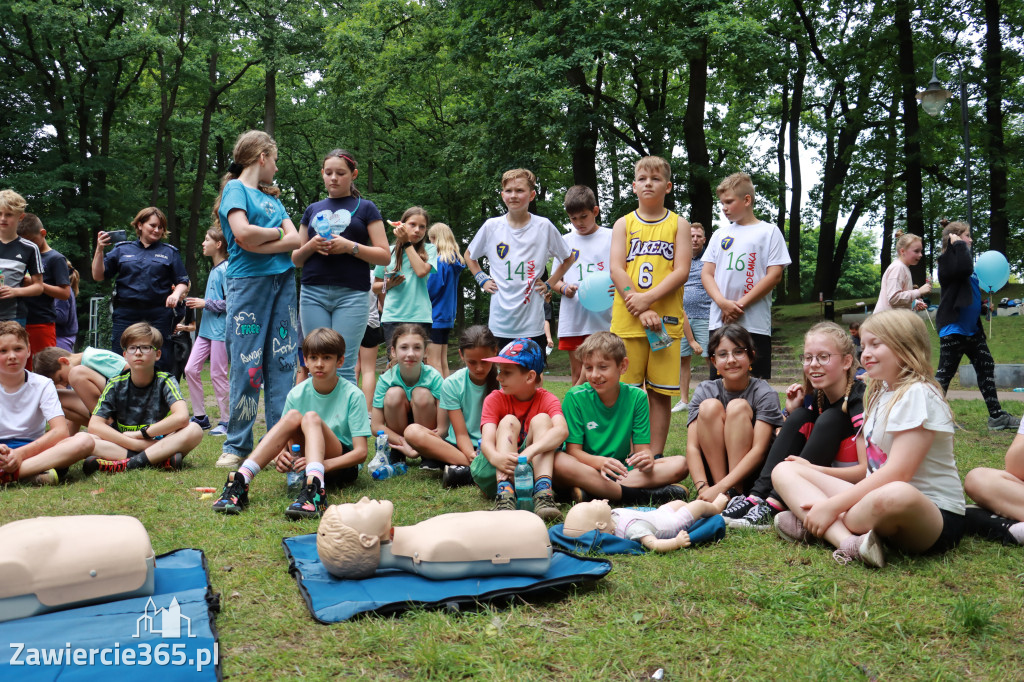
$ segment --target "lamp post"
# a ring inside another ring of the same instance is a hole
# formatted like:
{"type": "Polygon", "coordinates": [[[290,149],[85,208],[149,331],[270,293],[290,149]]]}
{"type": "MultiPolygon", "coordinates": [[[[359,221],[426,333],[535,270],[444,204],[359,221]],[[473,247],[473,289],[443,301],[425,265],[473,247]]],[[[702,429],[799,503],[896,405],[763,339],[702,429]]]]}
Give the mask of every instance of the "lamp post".
{"type": "Polygon", "coordinates": [[[963,129],[964,155],[967,204],[967,220],[972,229],[976,227],[973,222],[970,143],[967,93],[963,77],[963,64],[957,56],[951,53],[941,53],[933,59],[933,73],[927,88],[916,95],[926,113],[931,116],[937,116],[943,108],[947,99],[952,96],[951,92],[943,87],[936,74],[936,65],[938,60],[945,56],[956,62],[958,69],[958,76],[960,92],[961,115],[963,129]]]}

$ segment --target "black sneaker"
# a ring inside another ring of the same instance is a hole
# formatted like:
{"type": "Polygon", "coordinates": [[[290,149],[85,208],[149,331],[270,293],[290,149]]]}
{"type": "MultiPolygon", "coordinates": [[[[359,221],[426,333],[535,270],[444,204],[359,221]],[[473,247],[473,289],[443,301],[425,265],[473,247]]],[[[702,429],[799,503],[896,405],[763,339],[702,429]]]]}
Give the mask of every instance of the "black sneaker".
{"type": "Polygon", "coordinates": [[[315,477],[312,482],[307,483],[297,498],[285,511],[286,517],[293,520],[317,518],[321,517],[327,506],[325,489],[320,487],[315,477]]]}
{"type": "Polygon", "coordinates": [[[169,458],[157,467],[167,470],[177,471],[182,469],[183,467],[184,454],[180,452],[175,453],[169,458]]]}
{"type": "Polygon", "coordinates": [[[727,526],[731,527],[735,525],[746,525],[738,522],[760,504],[764,501],[755,496],[733,498],[722,513],[722,516],[727,526]]]}
{"type": "Polygon", "coordinates": [[[248,504],[248,486],[245,482],[244,478],[237,472],[233,472],[228,478],[223,490],[220,498],[212,506],[214,511],[232,515],[240,513],[248,504]]]}
{"type": "Polygon", "coordinates": [[[425,458],[421,458],[420,466],[418,467],[422,470],[433,471],[441,471],[445,466],[442,462],[435,460],[425,458]]]}
{"type": "Polygon", "coordinates": [[[445,465],[442,477],[442,485],[446,488],[453,488],[471,485],[475,483],[469,465],[445,465]]]}
{"type": "Polygon", "coordinates": [[[731,527],[739,528],[750,528],[764,530],[769,530],[773,525],[774,517],[780,512],[764,501],[753,506],[743,518],[735,520],[731,527]]]}
{"type": "Polygon", "coordinates": [[[204,431],[211,429],[211,424],[207,415],[203,415],[202,417],[194,416],[190,420],[190,422],[198,424],[204,431]]]}

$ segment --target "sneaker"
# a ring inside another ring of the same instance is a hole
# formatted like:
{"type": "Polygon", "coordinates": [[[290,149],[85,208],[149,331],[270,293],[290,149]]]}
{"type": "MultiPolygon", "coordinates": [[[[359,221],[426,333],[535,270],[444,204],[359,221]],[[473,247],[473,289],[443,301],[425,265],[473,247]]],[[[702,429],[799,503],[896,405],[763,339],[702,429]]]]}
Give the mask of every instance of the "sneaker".
{"type": "Polygon", "coordinates": [[[204,431],[210,429],[211,425],[209,419],[207,415],[203,415],[202,417],[194,416],[190,420],[190,422],[195,423],[201,427],[204,431]]]}
{"type": "Polygon", "coordinates": [[[159,467],[166,470],[177,471],[182,469],[183,467],[184,454],[180,452],[175,453],[169,458],[162,463],[159,467]]]}
{"type": "Polygon", "coordinates": [[[1010,430],[1015,430],[1019,428],[1021,419],[1008,413],[1004,412],[997,417],[992,417],[988,418],[987,426],[989,431],[1010,430]]]}
{"type": "Polygon", "coordinates": [[[117,460],[109,460],[101,459],[95,456],[89,456],[83,462],[83,473],[87,476],[99,471],[109,474],[120,473],[135,469],[142,468],[144,465],[138,462],[135,456],[129,458],[117,460]]]}
{"type": "Polygon", "coordinates": [[[965,530],[966,534],[974,535],[1013,546],[1017,546],[1021,544],[1012,533],[1011,528],[1019,523],[1012,519],[996,514],[972,504],[967,506],[965,517],[966,526],[965,530]]]}
{"type": "Polygon", "coordinates": [[[307,483],[297,498],[285,511],[286,517],[294,520],[320,518],[326,509],[326,493],[324,488],[320,488],[315,477],[312,482],[307,483]]]}
{"type": "Polygon", "coordinates": [[[453,488],[471,485],[474,483],[470,467],[466,465],[445,465],[442,476],[442,485],[446,488],[453,488]]]}
{"type": "Polygon", "coordinates": [[[41,486],[56,485],[60,483],[60,478],[56,469],[50,469],[37,475],[32,478],[32,484],[36,486],[41,486]]]}
{"type": "Polygon", "coordinates": [[[421,458],[421,462],[419,467],[421,470],[432,471],[441,471],[444,467],[443,463],[436,460],[429,459],[425,458],[421,458]]]}
{"type": "Polygon", "coordinates": [[[730,520],[742,518],[755,503],[748,501],[747,497],[742,495],[738,495],[731,498],[725,509],[721,514],[726,522],[727,526],[730,525],[730,520]]]}
{"type": "Polygon", "coordinates": [[[753,506],[742,518],[734,520],[732,527],[741,528],[751,528],[761,530],[766,530],[772,527],[775,516],[780,512],[764,501],[753,506]]]}
{"type": "Polygon", "coordinates": [[[226,422],[219,422],[217,426],[210,431],[209,435],[217,437],[227,436],[227,426],[228,426],[226,422]]]}
{"type": "Polygon", "coordinates": [[[688,411],[688,401],[681,399],[671,408],[671,413],[676,413],[688,411]]]}
{"type": "Polygon", "coordinates": [[[884,553],[875,533],[872,529],[863,535],[853,535],[842,542],[839,548],[833,552],[833,558],[842,566],[856,559],[871,567],[883,568],[885,564],[884,553]]]}
{"type": "Polygon", "coordinates": [[[776,531],[780,538],[792,543],[809,543],[813,537],[805,528],[801,521],[795,514],[790,511],[784,511],[775,516],[774,525],[776,531]]]}
{"type": "Polygon", "coordinates": [[[225,485],[220,498],[212,506],[215,511],[232,515],[240,513],[248,504],[248,486],[241,474],[235,472],[230,474],[225,485]]]}
{"type": "Polygon", "coordinates": [[[641,495],[650,498],[648,503],[652,506],[660,506],[676,500],[688,501],[689,497],[689,491],[685,486],[678,484],[670,484],[664,486],[653,488],[643,488],[638,491],[641,495]]]}
{"type": "Polygon", "coordinates": [[[218,459],[215,465],[217,467],[237,469],[245,459],[243,456],[231,453],[223,452],[218,459]]]}
{"type": "Polygon", "coordinates": [[[558,521],[563,517],[554,499],[554,495],[552,490],[548,489],[536,492],[533,494],[534,512],[546,522],[558,521]]]}
{"type": "Polygon", "coordinates": [[[514,491],[511,489],[507,489],[498,491],[492,511],[516,510],[517,508],[514,491]]]}

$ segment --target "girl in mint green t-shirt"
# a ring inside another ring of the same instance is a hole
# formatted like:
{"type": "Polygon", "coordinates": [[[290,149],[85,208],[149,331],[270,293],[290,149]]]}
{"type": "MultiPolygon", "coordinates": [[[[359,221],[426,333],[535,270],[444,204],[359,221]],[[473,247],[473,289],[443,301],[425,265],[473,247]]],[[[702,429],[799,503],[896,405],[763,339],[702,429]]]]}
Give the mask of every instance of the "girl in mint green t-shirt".
{"type": "Polygon", "coordinates": [[[423,208],[415,206],[405,210],[399,223],[392,222],[396,240],[392,250],[392,258],[389,267],[377,266],[374,271],[374,292],[382,292],[385,296],[381,321],[386,346],[390,347],[393,334],[398,325],[405,323],[415,323],[423,326],[429,337],[432,320],[432,308],[428,288],[428,279],[431,272],[436,270],[436,248],[426,240],[426,234],[429,217],[423,208]]]}

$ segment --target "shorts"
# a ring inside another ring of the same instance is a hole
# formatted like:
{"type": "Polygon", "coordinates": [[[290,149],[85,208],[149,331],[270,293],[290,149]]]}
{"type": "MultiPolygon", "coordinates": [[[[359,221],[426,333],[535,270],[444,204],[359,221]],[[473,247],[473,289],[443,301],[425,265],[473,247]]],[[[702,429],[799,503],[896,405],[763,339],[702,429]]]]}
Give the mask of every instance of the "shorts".
{"type": "Polygon", "coordinates": [[[674,339],[672,345],[653,353],[646,337],[628,337],[623,339],[629,361],[628,368],[621,380],[625,383],[643,387],[646,382],[647,388],[664,395],[674,396],[679,395],[680,353],[679,349],[680,339],[674,339]]]}
{"type": "Polygon", "coordinates": [[[325,486],[344,487],[351,485],[357,480],[359,472],[359,466],[353,466],[331,471],[325,473],[325,486]]]}
{"type": "Polygon", "coordinates": [[[573,336],[559,337],[557,349],[571,352],[575,351],[589,335],[582,335],[578,336],[573,336]]]}
{"type": "MultiPolygon", "coordinates": [[[[542,334],[530,338],[537,343],[541,351],[541,355],[546,367],[547,361],[547,339],[546,335],[542,334]]],[[[500,337],[495,337],[499,351],[516,339],[514,338],[500,337]]]]}
{"type": "Polygon", "coordinates": [[[481,491],[484,496],[488,498],[494,498],[497,494],[497,481],[496,477],[497,471],[495,467],[491,464],[483,454],[478,454],[472,461],[470,465],[470,470],[474,481],[481,491]]]}
{"type": "MultiPolygon", "coordinates": [[[[770,335],[756,334],[751,334],[754,341],[754,348],[756,358],[751,369],[751,375],[769,382],[771,378],[772,337],[770,335]]],[[[720,377],[713,363],[709,363],[711,381],[720,377]]]]}
{"type": "Polygon", "coordinates": [[[453,328],[440,328],[432,326],[429,331],[430,343],[438,345],[446,345],[449,343],[449,339],[452,329],[453,328]]]}
{"type": "Polygon", "coordinates": [[[966,525],[966,517],[943,509],[939,509],[942,516],[943,526],[939,536],[933,544],[922,554],[936,554],[943,553],[957,546],[965,533],[966,525]]]}
{"type": "Polygon", "coordinates": [[[45,348],[56,346],[56,334],[55,323],[28,324],[25,327],[30,339],[30,354],[25,368],[32,372],[32,357],[37,353],[45,348]]]}
{"type": "MultiPolygon", "coordinates": [[[[381,329],[383,330],[384,340],[390,352],[391,340],[394,332],[397,327],[405,323],[397,322],[381,322],[381,329]]],[[[431,323],[415,322],[411,324],[417,324],[424,329],[429,339],[431,333],[432,327],[431,323]]]]}
{"type": "MultiPolygon", "coordinates": [[[[695,341],[700,345],[703,350],[701,357],[706,357],[709,335],[708,329],[709,321],[707,318],[700,319],[694,318],[688,318],[695,341]]],[[[689,357],[693,355],[692,349],[684,337],[680,342],[680,357],[689,357]]]]}
{"type": "Polygon", "coordinates": [[[384,335],[382,329],[379,327],[372,327],[368,325],[365,330],[364,335],[360,344],[362,348],[378,348],[384,341],[384,335]]]}

